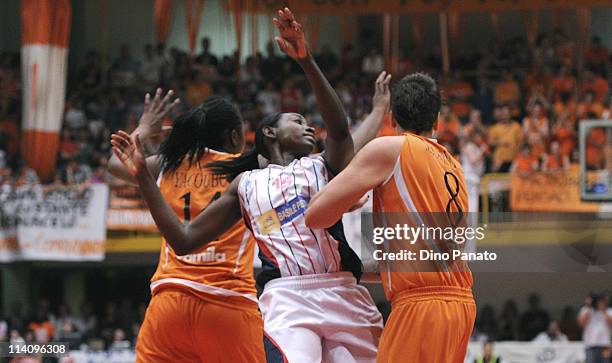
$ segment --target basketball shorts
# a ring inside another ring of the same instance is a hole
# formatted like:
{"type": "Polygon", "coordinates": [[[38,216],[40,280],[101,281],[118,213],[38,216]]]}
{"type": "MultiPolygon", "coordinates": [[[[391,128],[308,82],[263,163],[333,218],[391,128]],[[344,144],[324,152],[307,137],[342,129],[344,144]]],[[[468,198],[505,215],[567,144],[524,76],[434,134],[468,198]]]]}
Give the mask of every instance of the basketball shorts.
{"type": "Polygon", "coordinates": [[[268,363],[288,362],[293,363],[332,362],[344,363],[361,362],[375,362],[378,342],[382,331],[383,319],[366,288],[357,284],[352,274],[348,272],[333,273],[278,278],[267,283],[259,301],[264,320],[266,354],[268,363]]]}
{"type": "Polygon", "coordinates": [[[423,287],[399,292],[392,300],[392,310],[382,335],[377,359],[377,363],[393,363],[397,362],[416,363],[463,363],[476,316],[476,307],[471,290],[457,287],[423,287]]]}
{"type": "Polygon", "coordinates": [[[136,347],[137,362],[194,362],[265,362],[265,355],[263,343],[263,326],[262,319],[256,304],[243,298],[221,297],[210,295],[210,299],[205,299],[200,294],[196,295],[179,288],[165,288],[153,296],[147,309],[143,324],[138,335],[136,347]]]}

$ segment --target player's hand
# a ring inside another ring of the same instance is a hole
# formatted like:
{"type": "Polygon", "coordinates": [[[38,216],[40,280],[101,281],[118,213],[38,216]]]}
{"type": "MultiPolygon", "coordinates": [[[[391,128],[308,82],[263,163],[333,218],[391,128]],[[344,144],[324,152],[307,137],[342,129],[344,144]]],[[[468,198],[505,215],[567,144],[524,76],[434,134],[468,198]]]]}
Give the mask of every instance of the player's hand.
{"type": "Polygon", "coordinates": [[[114,134],[111,135],[111,141],[113,152],[116,156],[124,165],[130,174],[135,177],[145,175],[148,171],[144,151],[138,133],[135,134],[132,139],[129,134],[121,130],[114,134]]]}
{"type": "Polygon", "coordinates": [[[148,92],[145,96],[144,105],[144,111],[139,121],[139,128],[144,137],[153,137],[157,136],[161,133],[163,121],[168,114],[180,103],[180,99],[176,98],[173,90],[169,90],[167,94],[162,98],[162,89],[158,88],[152,100],[151,96],[148,92]]]}
{"type": "Polygon", "coordinates": [[[378,109],[386,112],[389,110],[390,106],[391,93],[390,92],[389,85],[391,78],[391,74],[389,74],[385,71],[382,71],[377,78],[375,84],[375,92],[372,101],[373,109],[378,109]]]}
{"type": "Polygon", "coordinates": [[[587,296],[585,299],[584,305],[588,307],[592,307],[592,298],[591,296],[587,296]]]}
{"type": "Polygon", "coordinates": [[[301,24],[295,20],[295,17],[289,8],[285,7],[284,9],[278,10],[278,18],[274,18],[273,21],[274,25],[279,29],[280,36],[275,37],[275,40],[282,51],[290,57],[297,61],[304,60],[309,57],[309,53],[303,29],[301,24]]]}

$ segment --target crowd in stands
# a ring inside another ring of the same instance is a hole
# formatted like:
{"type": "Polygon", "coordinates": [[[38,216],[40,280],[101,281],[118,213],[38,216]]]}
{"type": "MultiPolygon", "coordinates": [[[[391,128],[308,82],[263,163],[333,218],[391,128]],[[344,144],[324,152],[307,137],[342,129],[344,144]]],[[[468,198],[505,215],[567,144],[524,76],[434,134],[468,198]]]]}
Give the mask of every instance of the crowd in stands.
{"type": "MultiPolygon", "coordinates": [[[[33,307],[16,304],[8,318],[0,318],[0,342],[10,342],[14,344],[26,342],[46,343],[55,341],[69,343],[71,349],[112,350],[131,349],[135,347],[139,329],[144,317],[146,307],[144,303],[136,304],[128,299],[118,302],[108,302],[103,311],[95,312],[91,303],[83,303],[78,312],[73,311],[65,304],[60,305],[55,309],[51,309],[49,302],[43,297],[33,307]]],[[[582,333],[588,334],[589,326],[589,318],[584,314],[590,310],[593,316],[598,304],[588,297],[579,311],[574,306],[566,306],[561,315],[556,318],[542,307],[537,294],[531,294],[527,299],[527,307],[523,311],[519,311],[519,303],[509,298],[498,315],[490,305],[481,306],[472,336],[472,341],[533,341],[541,343],[586,340],[582,333]]],[[[599,295],[599,301],[612,319],[612,309],[608,308],[609,301],[606,295],[599,295]]],[[[382,306],[380,308],[386,319],[389,310],[382,306]]],[[[608,331],[612,330],[612,323],[608,331]]]]}
{"type": "Polygon", "coordinates": [[[85,348],[92,350],[117,350],[134,348],[139,329],[144,317],[146,307],[143,303],[135,307],[131,300],[124,300],[117,304],[109,302],[102,313],[96,314],[91,303],[82,303],[79,312],[72,312],[66,303],[61,305],[55,310],[51,310],[48,300],[42,298],[35,305],[30,307],[19,304],[14,305],[9,318],[0,318],[0,342],[9,342],[13,344],[28,343],[39,343],[58,342],[67,343],[72,351],[85,348]]]}
{"type": "MultiPolygon", "coordinates": [[[[439,50],[403,56],[397,62],[396,77],[415,71],[428,72],[437,78],[447,103],[440,112],[437,139],[462,160],[467,175],[479,176],[488,172],[516,172],[526,175],[538,171],[553,172],[566,169],[578,160],[577,125],[583,119],[611,118],[611,99],[609,89],[611,54],[596,35],[579,56],[577,44],[558,29],[552,33],[540,35],[533,50],[523,38],[497,40],[480,48],[461,52],[452,58],[452,72],[442,75],[439,50]]],[[[168,50],[162,45],[145,45],[142,56],[135,56],[127,45],[121,45],[119,57],[107,63],[96,51],[88,51],[82,64],[68,67],[75,70],[69,76],[57,171],[50,183],[77,183],[106,181],[108,177],[104,171],[109,153],[109,134],[118,129],[133,130],[143,107],[144,94],[155,90],[156,86],[175,90],[183,102],[178,112],[199,104],[210,95],[220,95],[232,100],[240,108],[247,126],[247,136],[251,137],[258,121],[267,114],[278,111],[303,113],[313,125],[322,126],[314,97],[303,78],[298,65],[289,58],[279,56],[272,43],[268,45],[266,54],[257,53],[240,62],[238,54],[219,56],[211,52],[209,38],[201,39],[201,52],[191,59],[187,52],[174,48],[168,50]]],[[[384,58],[374,45],[363,50],[346,44],[337,55],[326,45],[315,55],[319,65],[334,86],[350,115],[351,126],[357,126],[370,109],[374,78],[384,67],[384,58]]],[[[18,184],[37,183],[39,178],[19,157],[19,122],[21,107],[19,55],[5,53],[0,56],[0,182],[11,179],[18,184]]],[[[586,159],[589,169],[601,169],[612,166],[612,155],[604,129],[594,129],[588,136],[586,159]]],[[[391,134],[390,123],[387,119],[382,134],[391,134]]]]}

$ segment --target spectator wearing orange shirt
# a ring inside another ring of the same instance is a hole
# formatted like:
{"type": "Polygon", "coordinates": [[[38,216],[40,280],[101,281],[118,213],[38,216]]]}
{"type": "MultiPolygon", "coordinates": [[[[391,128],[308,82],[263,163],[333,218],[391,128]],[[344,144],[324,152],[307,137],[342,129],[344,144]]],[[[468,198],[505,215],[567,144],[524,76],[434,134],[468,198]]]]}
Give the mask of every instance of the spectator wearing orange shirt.
{"type": "Polygon", "coordinates": [[[554,141],[549,144],[549,151],[542,156],[542,172],[557,172],[569,170],[570,164],[569,157],[562,154],[561,149],[560,143],[558,141],[554,141]]]}
{"type": "Polygon", "coordinates": [[[511,106],[515,106],[519,103],[521,96],[521,92],[518,83],[514,77],[510,72],[506,71],[503,76],[503,80],[497,83],[495,87],[495,97],[494,95],[496,105],[502,105],[506,104],[511,106]]]}
{"type": "Polygon", "coordinates": [[[582,83],[581,90],[583,95],[591,91],[595,96],[595,100],[599,102],[605,102],[607,96],[609,92],[609,85],[607,80],[599,75],[598,75],[588,70],[584,72],[584,79],[582,83]]]}
{"type": "Polygon", "coordinates": [[[213,89],[211,84],[208,80],[206,75],[204,71],[193,71],[193,80],[189,82],[186,88],[186,96],[188,104],[195,107],[201,104],[209,97],[213,94],[213,89]]]}
{"type": "Polygon", "coordinates": [[[488,129],[488,140],[489,144],[493,150],[492,159],[493,163],[492,168],[494,172],[508,172],[514,159],[519,151],[519,145],[522,143],[523,135],[521,127],[519,123],[511,119],[510,109],[508,105],[501,107],[500,114],[500,121],[488,129]]]}
{"type": "Polygon", "coordinates": [[[470,100],[474,93],[472,86],[459,75],[455,76],[457,77],[451,76],[448,80],[448,82],[444,88],[444,91],[448,99],[448,103],[450,106],[452,113],[465,122],[467,119],[471,109],[471,105],[470,100]]]}
{"type": "Polygon", "coordinates": [[[572,98],[570,93],[561,93],[559,99],[554,102],[553,109],[554,114],[557,115],[566,114],[570,122],[574,125],[576,118],[577,104],[572,98]]]}
{"type": "Polygon", "coordinates": [[[523,87],[525,94],[530,97],[535,94],[544,95],[548,94],[551,82],[552,76],[552,71],[547,67],[540,67],[534,66],[531,72],[527,74],[523,82],[523,87]]]}
{"type": "Polygon", "coordinates": [[[573,150],[575,149],[577,141],[576,136],[574,129],[568,119],[567,115],[563,114],[558,117],[554,127],[553,128],[553,138],[560,143],[560,147],[562,155],[569,157],[571,156],[573,150]]]}
{"type": "Polygon", "coordinates": [[[578,119],[595,118],[600,118],[602,115],[605,109],[603,104],[595,99],[595,96],[593,92],[590,91],[585,94],[583,101],[578,104],[576,110],[576,115],[578,119]]]}
{"type": "Polygon", "coordinates": [[[559,99],[564,95],[568,95],[572,98],[576,88],[576,78],[571,74],[568,66],[562,66],[559,73],[553,80],[551,89],[552,93],[552,97],[555,101],[559,99]]]}
{"type": "Polygon", "coordinates": [[[53,340],[55,333],[55,329],[49,318],[48,314],[43,306],[40,306],[37,310],[36,317],[27,327],[34,332],[35,343],[47,343],[53,340]]]}
{"type": "Polygon", "coordinates": [[[605,160],[604,159],[604,150],[606,142],[606,137],[604,128],[598,127],[600,128],[592,128],[589,133],[587,137],[586,148],[586,166],[587,170],[599,170],[603,169],[605,160]]]}
{"type": "Polygon", "coordinates": [[[443,105],[440,110],[438,121],[438,125],[435,134],[436,134],[436,138],[441,145],[447,143],[451,145],[454,149],[458,149],[459,133],[461,124],[457,116],[452,113],[450,107],[447,105],[443,105]]]}
{"type": "Polygon", "coordinates": [[[527,176],[532,174],[538,171],[538,159],[534,156],[533,156],[529,146],[525,144],[522,145],[519,153],[514,160],[510,169],[510,172],[518,174],[522,176],[527,176]]]}
{"type": "Polygon", "coordinates": [[[545,150],[545,144],[549,136],[549,119],[544,115],[542,104],[537,101],[531,108],[529,115],[523,119],[523,131],[526,142],[530,146],[532,153],[535,157],[539,157],[545,150]]]}

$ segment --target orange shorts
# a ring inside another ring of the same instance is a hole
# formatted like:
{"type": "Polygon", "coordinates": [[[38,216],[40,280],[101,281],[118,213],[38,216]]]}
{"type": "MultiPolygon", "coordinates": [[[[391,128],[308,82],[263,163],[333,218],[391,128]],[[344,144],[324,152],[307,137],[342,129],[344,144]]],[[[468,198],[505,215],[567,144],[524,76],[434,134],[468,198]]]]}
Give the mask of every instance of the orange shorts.
{"type": "Polygon", "coordinates": [[[153,296],[146,311],[144,321],[139,333],[136,346],[137,362],[195,362],[266,362],[263,344],[263,324],[261,315],[256,304],[243,298],[226,298],[209,295],[210,299],[203,298],[200,294],[196,295],[179,288],[166,288],[153,296]]]}
{"type": "Polygon", "coordinates": [[[393,299],[392,311],[382,334],[378,350],[377,363],[385,363],[403,362],[410,363],[463,363],[476,316],[476,307],[471,290],[457,287],[423,287],[404,291],[397,294],[393,299]]]}

